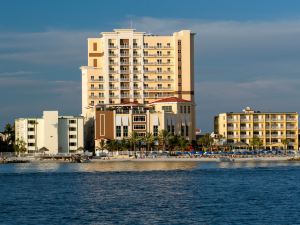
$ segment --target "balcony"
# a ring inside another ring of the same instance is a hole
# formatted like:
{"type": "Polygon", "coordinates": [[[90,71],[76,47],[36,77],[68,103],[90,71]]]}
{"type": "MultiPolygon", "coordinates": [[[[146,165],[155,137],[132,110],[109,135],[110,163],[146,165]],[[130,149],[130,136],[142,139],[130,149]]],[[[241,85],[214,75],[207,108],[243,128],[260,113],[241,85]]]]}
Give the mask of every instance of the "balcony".
{"type": "Polygon", "coordinates": [[[119,63],[121,64],[119,65],[130,65],[130,62],[128,60],[127,62],[123,61],[119,63]]]}
{"type": "Polygon", "coordinates": [[[110,44],[108,46],[109,49],[116,49],[118,47],[116,45],[110,44]]]}
{"type": "Polygon", "coordinates": [[[90,97],[89,95],[89,98],[94,99],[101,99],[105,98],[104,95],[102,96],[91,95],[90,97]]]}
{"type": "Polygon", "coordinates": [[[109,57],[117,57],[119,55],[114,53],[109,53],[109,57]]]}
{"type": "Polygon", "coordinates": [[[89,82],[104,82],[106,80],[102,79],[89,79],[89,82]]]}
{"type": "Polygon", "coordinates": [[[296,135],[294,134],[286,134],[286,137],[289,138],[296,138],[296,135]]]}
{"type": "Polygon", "coordinates": [[[286,129],[296,129],[296,126],[286,126],[286,129]]]}
{"type": "Polygon", "coordinates": [[[133,57],[140,57],[141,55],[142,54],[134,53],[133,52],[133,57]]]}
{"type": "Polygon", "coordinates": [[[253,128],[249,127],[240,127],[241,130],[251,130],[253,128]]]}
{"type": "Polygon", "coordinates": [[[228,125],[227,130],[238,130],[238,128],[237,127],[229,126],[228,125]]]}
{"type": "Polygon", "coordinates": [[[123,57],[130,57],[130,54],[128,53],[120,53],[120,56],[123,57]]]}
{"type": "Polygon", "coordinates": [[[94,90],[104,90],[104,87],[91,87],[88,89],[93,91],[94,90]]]}
{"type": "Polygon", "coordinates": [[[122,49],[128,49],[129,47],[129,45],[125,44],[121,44],[120,47],[122,49]]]}
{"type": "Polygon", "coordinates": [[[250,122],[252,120],[245,118],[241,118],[240,121],[243,122],[250,122]]]}
{"type": "Polygon", "coordinates": [[[160,95],[156,94],[151,94],[145,93],[144,96],[146,98],[157,99],[158,98],[173,97],[173,95],[171,94],[163,94],[165,95],[159,94],[160,95]]]}
{"type": "Polygon", "coordinates": [[[238,119],[228,118],[227,117],[227,122],[239,122],[238,119]]]}
{"type": "Polygon", "coordinates": [[[241,138],[250,138],[252,136],[248,135],[240,135],[241,138]]]}
{"type": "Polygon", "coordinates": [[[136,66],[141,65],[141,63],[136,61],[135,62],[134,60],[133,65],[138,65],[136,66]]]}
{"type": "Polygon", "coordinates": [[[116,70],[109,70],[109,73],[112,74],[117,74],[119,72],[116,70]]]}
{"type": "Polygon", "coordinates": [[[123,82],[129,82],[131,80],[128,78],[120,78],[120,81],[123,82]]]}
{"type": "Polygon", "coordinates": [[[133,89],[136,90],[140,90],[141,88],[142,87],[134,86],[133,89]]]}
{"type": "Polygon", "coordinates": [[[261,118],[253,118],[253,121],[256,122],[262,122],[265,121],[261,118]]]}
{"type": "Polygon", "coordinates": [[[110,85],[109,90],[118,90],[120,88],[112,86],[111,86],[110,85]]]}
{"type": "Polygon", "coordinates": [[[117,95],[109,95],[109,98],[112,98],[115,99],[120,97],[117,95]]]}
{"type": "Polygon", "coordinates": [[[130,86],[121,86],[120,89],[123,90],[130,90],[130,86]]]}
{"type": "Polygon", "coordinates": [[[154,90],[156,88],[154,87],[146,87],[148,86],[144,87],[144,90],[154,90]]]}
{"type": "Polygon", "coordinates": [[[110,61],[109,64],[111,66],[118,66],[118,63],[116,62],[110,61]]]}
{"type": "Polygon", "coordinates": [[[172,87],[157,87],[154,89],[159,90],[172,90],[172,87]]]}
{"type": "Polygon", "coordinates": [[[141,95],[134,95],[134,98],[141,98],[141,95]]]}
{"type": "Polygon", "coordinates": [[[141,79],[139,78],[133,78],[133,81],[141,81],[141,79]]]}
{"type": "Polygon", "coordinates": [[[239,136],[237,135],[227,135],[227,138],[239,138],[239,136]]]}
{"type": "Polygon", "coordinates": [[[147,74],[152,74],[150,73],[156,74],[157,71],[155,70],[144,70],[144,73],[147,74]]]}
{"type": "Polygon", "coordinates": [[[138,44],[133,44],[133,48],[136,49],[138,49],[142,46],[136,45],[138,44]]]}
{"type": "Polygon", "coordinates": [[[133,74],[140,74],[142,72],[139,70],[133,70],[133,74]]]}
{"type": "Polygon", "coordinates": [[[296,121],[296,118],[292,117],[287,117],[286,120],[289,121],[296,121]]]}
{"type": "Polygon", "coordinates": [[[109,78],[109,81],[112,82],[118,82],[120,80],[116,78],[109,78]]]}
{"type": "Polygon", "coordinates": [[[121,69],[120,74],[129,74],[129,70],[122,70],[121,69]]]}
{"type": "Polygon", "coordinates": [[[156,81],[156,79],[154,79],[144,78],[144,81],[148,82],[152,81],[156,81]]]}
{"type": "Polygon", "coordinates": [[[121,94],[121,98],[131,98],[131,95],[129,94],[121,94]]]}
{"type": "Polygon", "coordinates": [[[260,130],[265,129],[263,127],[255,126],[254,125],[254,130],[260,130]]]}

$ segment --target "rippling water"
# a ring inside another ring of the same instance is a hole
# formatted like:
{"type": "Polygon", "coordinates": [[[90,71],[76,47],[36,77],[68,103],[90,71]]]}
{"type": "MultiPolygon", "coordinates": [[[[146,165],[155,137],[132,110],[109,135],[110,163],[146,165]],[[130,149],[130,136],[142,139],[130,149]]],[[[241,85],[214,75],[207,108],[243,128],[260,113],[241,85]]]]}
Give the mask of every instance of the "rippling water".
{"type": "Polygon", "coordinates": [[[62,163],[11,164],[0,165],[0,224],[299,224],[300,196],[300,163],[232,163],[176,162],[106,162],[102,163],[72,164],[62,163]]]}

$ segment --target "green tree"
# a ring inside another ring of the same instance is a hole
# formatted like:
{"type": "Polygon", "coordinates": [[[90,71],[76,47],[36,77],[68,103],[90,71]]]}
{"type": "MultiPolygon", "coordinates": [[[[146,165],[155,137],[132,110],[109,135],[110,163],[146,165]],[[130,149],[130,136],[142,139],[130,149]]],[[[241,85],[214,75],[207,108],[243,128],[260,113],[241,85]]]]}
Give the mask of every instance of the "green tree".
{"type": "Polygon", "coordinates": [[[133,153],[136,153],[136,147],[139,143],[141,139],[138,135],[138,133],[134,131],[129,135],[129,140],[128,138],[130,145],[131,149],[135,152],[133,153]]]}
{"type": "Polygon", "coordinates": [[[162,148],[164,152],[167,148],[169,144],[169,140],[171,139],[172,135],[171,133],[166,130],[161,130],[158,135],[158,138],[159,142],[162,147],[162,148]]]}
{"type": "Polygon", "coordinates": [[[291,140],[284,138],[286,139],[282,139],[281,142],[284,146],[285,154],[287,154],[287,146],[289,145],[290,141],[291,140]]]}
{"type": "Polygon", "coordinates": [[[250,140],[250,145],[252,148],[253,149],[261,148],[263,146],[263,142],[259,137],[255,136],[250,140]]]}
{"type": "Polygon", "coordinates": [[[15,152],[19,155],[22,154],[26,152],[26,142],[25,144],[24,140],[20,139],[17,139],[14,144],[14,148],[15,152]]]}
{"type": "Polygon", "coordinates": [[[181,150],[182,151],[186,150],[189,145],[189,141],[185,139],[185,138],[181,136],[181,137],[178,138],[178,143],[181,150]]]}
{"type": "Polygon", "coordinates": [[[209,133],[206,133],[205,135],[197,140],[197,144],[202,147],[207,147],[207,148],[211,147],[213,142],[213,138],[211,137],[209,133]]]}
{"type": "Polygon", "coordinates": [[[147,148],[147,152],[149,152],[152,148],[154,144],[155,140],[155,138],[152,133],[146,133],[145,138],[144,136],[143,140],[145,143],[147,147],[146,150],[147,148]]]}

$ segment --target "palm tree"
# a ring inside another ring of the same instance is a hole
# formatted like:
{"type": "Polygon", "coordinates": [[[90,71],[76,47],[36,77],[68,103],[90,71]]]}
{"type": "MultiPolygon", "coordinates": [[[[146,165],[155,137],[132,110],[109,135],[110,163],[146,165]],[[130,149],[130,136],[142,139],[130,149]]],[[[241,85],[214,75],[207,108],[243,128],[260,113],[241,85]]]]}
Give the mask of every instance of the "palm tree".
{"type": "Polygon", "coordinates": [[[136,155],[136,145],[140,142],[141,138],[138,136],[137,132],[133,131],[129,136],[129,140],[128,138],[131,147],[133,150],[136,155]]]}
{"type": "Polygon", "coordinates": [[[118,150],[119,149],[119,145],[118,140],[113,140],[109,141],[106,145],[106,147],[109,152],[113,152],[118,150]]]}
{"type": "Polygon", "coordinates": [[[25,141],[21,139],[17,139],[14,144],[14,148],[15,152],[19,155],[26,152],[26,145],[25,141]]]}
{"type": "Polygon", "coordinates": [[[181,136],[180,138],[179,136],[178,143],[181,150],[186,150],[186,149],[189,145],[189,141],[185,139],[185,138],[181,136]]]}
{"type": "Polygon", "coordinates": [[[284,148],[285,152],[286,155],[287,153],[287,146],[288,146],[290,142],[289,139],[282,139],[281,142],[284,146],[285,150],[284,148]]]}
{"type": "Polygon", "coordinates": [[[14,125],[13,127],[11,124],[7,123],[5,126],[5,128],[3,132],[3,135],[4,133],[6,139],[5,142],[6,146],[6,150],[7,152],[9,147],[14,145],[15,139],[14,125]]]}
{"type": "Polygon", "coordinates": [[[263,146],[263,143],[261,139],[256,136],[254,136],[250,141],[250,147],[251,145],[253,150],[254,149],[259,148],[263,146]]]}
{"type": "Polygon", "coordinates": [[[170,137],[171,139],[172,134],[166,130],[161,130],[159,133],[158,137],[159,141],[163,148],[163,151],[165,151],[167,146],[169,143],[170,137]]]}
{"type": "Polygon", "coordinates": [[[197,140],[198,145],[202,146],[203,147],[211,147],[212,143],[213,143],[213,139],[208,132],[207,134],[206,134],[202,137],[197,140]]]}
{"type": "Polygon", "coordinates": [[[155,138],[152,133],[148,133],[148,131],[143,139],[145,141],[147,148],[147,152],[149,152],[152,148],[153,143],[154,145],[155,138]]]}

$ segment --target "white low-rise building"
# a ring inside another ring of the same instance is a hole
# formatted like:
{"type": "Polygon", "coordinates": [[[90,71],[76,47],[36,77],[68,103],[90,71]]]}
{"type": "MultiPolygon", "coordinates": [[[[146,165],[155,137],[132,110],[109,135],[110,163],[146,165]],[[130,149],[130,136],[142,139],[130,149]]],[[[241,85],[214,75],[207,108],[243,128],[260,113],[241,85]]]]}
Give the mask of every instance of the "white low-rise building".
{"type": "Polygon", "coordinates": [[[25,142],[27,153],[31,153],[44,152],[48,154],[64,154],[75,153],[80,150],[83,150],[84,144],[84,133],[83,135],[84,118],[80,116],[59,116],[57,111],[43,111],[43,118],[20,118],[15,120],[15,132],[16,140],[21,140],[25,142]]]}

